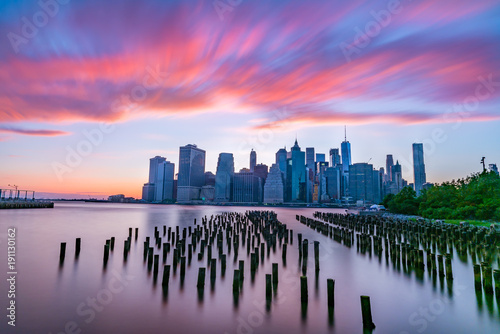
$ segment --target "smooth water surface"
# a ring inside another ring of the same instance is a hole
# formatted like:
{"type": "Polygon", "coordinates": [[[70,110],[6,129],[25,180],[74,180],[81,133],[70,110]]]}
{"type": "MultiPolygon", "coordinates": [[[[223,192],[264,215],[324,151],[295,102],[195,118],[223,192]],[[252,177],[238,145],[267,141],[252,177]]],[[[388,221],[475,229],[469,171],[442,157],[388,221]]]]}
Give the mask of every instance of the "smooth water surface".
{"type": "MultiPolygon", "coordinates": [[[[295,221],[296,214],[312,217],[316,208],[273,208],[281,222],[294,230],[294,244],[288,246],[287,264],[283,266],[280,247],[264,259],[264,267],[260,266],[252,283],[250,276],[250,259],[244,246],[240,245],[239,260],[245,260],[245,276],[242,293],[236,307],[233,298],[232,287],[233,271],[239,264],[233,262],[233,253],[228,257],[226,274],[222,279],[219,266],[215,286],[211,289],[209,269],[203,299],[199,300],[196,287],[198,268],[207,264],[194,255],[182,285],[178,272],[171,275],[168,294],[163,293],[160,279],[155,283],[143,259],[143,243],[147,235],[153,239],[155,225],[159,227],[161,236],[163,225],[182,228],[193,225],[194,219],[200,224],[203,216],[212,216],[224,211],[246,212],[257,208],[235,207],[124,204],[65,202],[55,204],[55,209],[0,210],[0,268],[4,268],[2,277],[7,277],[7,228],[16,227],[16,262],[17,269],[16,296],[16,327],[7,326],[7,279],[1,279],[0,290],[3,310],[0,333],[273,333],[362,333],[360,295],[370,295],[375,333],[500,333],[500,314],[497,300],[475,292],[471,259],[466,264],[454,256],[453,264],[454,280],[452,285],[444,281],[434,280],[425,273],[423,280],[397,270],[383,258],[357,253],[356,247],[348,248],[295,221]],[[297,233],[302,233],[310,244],[308,273],[309,303],[304,318],[300,300],[297,233]],[[265,305],[265,274],[270,274],[273,262],[279,263],[279,278],[278,291],[268,312],[265,305]],[[329,277],[335,279],[335,309],[331,316],[328,311],[326,281],[329,277]],[[123,242],[127,238],[129,227],[140,229],[137,241],[132,237],[131,251],[125,263],[123,257],[123,242]],[[103,266],[103,248],[105,241],[113,236],[117,240],[105,269],[103,266]],[[312,245],[315,240],[320,242],[320,272],[315,276],[312,245]],[[60,242],[68,242],[64,265],[59,265],[60,242]],[[76,237],[82,238],[82,247],[78,260],[74,255],[76,237]]],[[[170,252],[166,264],[171,264],[172,256],[170,252]]],[[[337,212],[331,208],[322,212],[337,212]]],[[[156,247],[155,254],[162,254],[156,247]]]]}

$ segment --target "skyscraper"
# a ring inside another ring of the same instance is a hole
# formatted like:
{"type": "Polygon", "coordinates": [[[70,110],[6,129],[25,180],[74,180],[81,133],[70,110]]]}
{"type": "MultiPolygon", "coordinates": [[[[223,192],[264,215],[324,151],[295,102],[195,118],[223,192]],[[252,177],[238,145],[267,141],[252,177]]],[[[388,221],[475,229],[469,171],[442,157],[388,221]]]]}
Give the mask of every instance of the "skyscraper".
{"type": "Polygon", "coordinates": [[[152,202],[156,201],[156,186],[158,171],[158,166],[166,161],[166,158],[160,156],[156,156],[150,159],[148,183],[144,184],[143,189],[142,195],[142,199],[148,202],[152,202]]]}
{"type": "Polygon", "coordinates": [[[200,191],[205,182],[205,151],[200,149],[195,145],[190,144],[180,148],[179,157],[179,166],[178,181],[177,200],[180,202],[187,202],[199,199],[200,195],[200,191]]]}
{"type": "Polygon", "coordinates": [[[325,172],[326,182],[326,192],[330,199],[335,200],[340,200],[341,196],[341,166],[339,165],[335,167],[328,167],[325,172]]]}
{"type": "Polygon", "coordinates": [[[379,171],[373,169],[373,165],[366,163],[356,163],[351,165],[349,174],[350,180],[350,189],[349,193],[355,201],[362,201],[366,203],[379,203],[381,199],[380,196],[380,176],[379,171]]]}
{"type": "Polygon", "coordinates": [[[403,187],[402,170],[401,166],[397,160],[396,164],[391,167],[391,176],[392,182],[394,185],[395,190],[395,194],[399,193],[399,191],[401,191],[403,187]]]}
{"type": "Polygon", "coordinates": [[[281,172],[285,175],[286,175],[286,171],[287,161],[286,163],[287,157],[287,153],[286,148],[281,148],[283,149],[279,149],[276,154],[276,164],[281,172]]]}
{"type": "Polygon", "coordinates": [[[154,156],[156,157],[150,159],[149,178],[149,183],[155,183],[155,181],[157,177],[157,173],[158,165],[161,163],[166,161],[166,158],[159,156],[154,156]]]}
{"type": "Polygon", "coordinates": [[[315,170],[315,151],[314,147],[310,147],[306,148],[306,166],[311,169],[314,170],[315,170]]]}
{"type": "Polygon", "coordinates": [[[489,167],[490,171],[498,175],[499,175],[499,171],[497,165],[495,164],[489,164],[489,167]]]}
{"type": "Polygon", "coordinates": [[[222,202],[230,202],[232,199],[232,185],[234,173],[234,159],[233,154],[229,153],[220,153],[219,156],[216,174],[215,181],[215,201],[222,202]]]}
{"type": "Polygon", "coordinates": [[[253,172],[255,167],[257,163],[257,157],[256,152],[252,149],[250,153],[250,171],[253,172]]]}
{"type": "Polygon", "coordinates": [[[387,176],[388,176],[386,181],[388,182],[393,181],[392,178],[392,166],[394,166],[393,158],[392,154],[388,154],[386,158],[386,171],[385,169],[387,176]]]}
{"type": "Polygon", "coordinates": [[[346,136],[346,132],[345,134],[345,139],[341,144],[341,151],[342,157],[341,155],[342,163],[342,170],[343,174],[342,181],[342,192],[344,196],[348,196],[350,187],[349,186],[350,179],[349,176],[349,167],[351,164],[351,146],[349,141],[347,141],[346,136]]]}
{"type": "Polygon", "coordinates": [[[264,197],[263,202],[266,203],[276,204],[284,202],[284,186],[283,173],[279,169],[278,164],[273,164],[270,169],[264,185],[264,197]]]}
{"type": "Polygon", "coordinates": [[[155,183],[155,195],[154,202],[171,201],[174,199],[174,176],[175,164],[168,161],[163,161],[157,165],[157,173],[155,183]]]}
{"type": "Polygon", "coordinates": [[[414,187],[418,197],[423,189],[423,184],[426,183],[426,177],[424,160],[423,145],[422,143],[413,143],[412,148],[413,146],[413,157],[414,179],[414,187]]]}
{"type": "Polygon", "coordinates": [[[339,153],[339,149],[337,148],[332,148],[329,153],[330,159],[330,167],[336,167],[336,166],[341,164],[341,157],[339,153]]]}
{"type": "Polygon", "coordinates": [[[317,153],[316,156],[316,162],[326,162],[326,158],[325,154],[321,153],[317,153]]]}
{"type": "Polygon", "coordinates": [[[233,183],[233,202],[248,203],[258,203],[262,201],[261,196],[262,182],[260,178],[256,176],[251,172],[240,172],[234,174],[233,183]]]}
{"type": "Polygon", "coordinates": [[[289,202],[296,202],[300,201],[305,202],[306,198],[306,171],[305,152],[301,151],[301,150],[296,139],[295,144],[287,154],[286,185],[285,191],[286,201],[289,202]]]}

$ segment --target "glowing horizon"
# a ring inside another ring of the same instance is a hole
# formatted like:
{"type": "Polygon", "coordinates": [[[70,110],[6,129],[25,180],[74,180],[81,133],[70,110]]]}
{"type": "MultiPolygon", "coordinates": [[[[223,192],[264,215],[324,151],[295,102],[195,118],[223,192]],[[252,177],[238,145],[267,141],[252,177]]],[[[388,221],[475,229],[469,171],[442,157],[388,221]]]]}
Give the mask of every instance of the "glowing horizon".
{"type": "MultiPolygon", "coordinates": [[[[441,182],[466,176],[481,169],[479,159],[484,155],[489,163],[500,163],[500,51],[499,2],[492,0],[473,2],[463,0],[377,1],[269,1],[262,3],[243,1],[127,1],[87,2],[42,0],[43,7],[36,2],[2,2],[0,7],[0,152],[4,162],[0,168],[0,188],[14,183],[24,188],[53,193],[123,194],[140,198],[142,184],[147,181],[149,158],[159,154],[178,165],[178,147],[192,142],[207,151],[207,171],[215,172],[219,152],[234,152],[237,169],[248,166],[250,149],[256,149],[259,163],[272,164],[278,148],[291,147],[297,134],[301,148],[314,147],[319,154],[338,147],[343,138],[343,125],[347,124],[354,162],[372,162],[376,168],[385,166],[385,155],[392,154],[398,160],[410,162],[412,142],[424,142],[428,182],[441,182]],[[89,152],[71,167],[67,162],[68,152],[85,148],[85,141],[90,142],[89,152]]],[[[406,168],[403,177],[412,183],[412,171],[406,168]]]]}

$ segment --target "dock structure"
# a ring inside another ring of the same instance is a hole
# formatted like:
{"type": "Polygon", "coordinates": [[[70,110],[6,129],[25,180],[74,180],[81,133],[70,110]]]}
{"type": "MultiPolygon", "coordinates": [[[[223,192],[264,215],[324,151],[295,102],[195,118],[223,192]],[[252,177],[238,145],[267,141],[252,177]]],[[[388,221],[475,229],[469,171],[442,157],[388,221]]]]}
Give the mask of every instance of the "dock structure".
{"type": "Polygon", "coordinates": [[[34,200],[36,201],[0,201],[0,209],[20,209],[41,208],[54,208],[54,202],[38,201],[34,200]]]}

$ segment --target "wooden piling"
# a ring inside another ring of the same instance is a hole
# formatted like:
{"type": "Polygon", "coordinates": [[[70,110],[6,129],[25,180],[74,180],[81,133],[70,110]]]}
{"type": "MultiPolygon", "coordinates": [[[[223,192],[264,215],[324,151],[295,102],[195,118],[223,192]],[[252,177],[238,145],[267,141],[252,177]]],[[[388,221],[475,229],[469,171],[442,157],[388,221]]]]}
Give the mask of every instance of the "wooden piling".
{"type": "Polygon", "coordinates": [[[75,256],[78,257],[80,253],[81,247],[81,238],[76,238],[75,251],[75,256]]]}
{"type": "Polygon", "coordinates": [[[106,244],[104,246],[104,257],[103,257],[105,264],[108,261],[109,257],[109,246],[110,245],[106,244]]]}
{"type": "Polygon", "coordinates": [[[167,287],[169,282],[170,274],[170,265],[165,265],[164,268],[162,283],[162,285],[163,287],[167,287]]]}
{"type": "Polygon", "coordinates": [[[473,267],[474,271],[474,275],[475,289],[476,290],[480,291],[482,287],[481,278],[481,268],[479,264],[475,264],[473,267]]]}
{"type": "Polygon", "coordinates": [[[500,270],[498,269],[494,270],[493,269],[493,274],[495,282],[495,291],[497,299],[500,299],[500,270]]]}
{"type": "Polygon", "coordinates": [[[327,284],[328,302],[328,307],[330,308],[334,308],[334,292],[335,280],[331,279],[327,279],[327,284]]]}
{"type": "Polygon", "coordinates": [[[206,268],[200,266],[198,276],[197,287],[199,290],[203,290],[205,285],[205,278],[206,268]]]}
{"type": "Polygon", "coordinates": [[[236,269],[234,270],[233,283],[233,293],[239,293],[240,289],[240,278],[239,280],[240,274],[238,269],[236,269]]]}
{"type": "Polygon", "coordinates": [[[66,242],[62,242],[60,245],[60,262],[62,263],[64,261],[66,249],[66,242]]]}
{"type": "Polygon", "coordinates": [[[307,278],[306,276],[302,276],[300,277],[301,289],[301,303],[303,304],[307,304],[308,302],[308,291],[307,282],[307,278]]]}
{"type": "Polygon", "coordinates": [[[447,280],[453,280],[452,267],[451,259],[451,255],[449,254],[447,254],[446,257],[446,276],[447,280]]]}
{"type": "Polygon", "coordinates": [[[368,296],[362,296],[360,297],[361,301],[362,315],[363,323],[363,327],[366,329],[373,329],[375,328],[375,324],[373,323],[371,311],[370,297],[368,296]]]}
{"type": "Polygon", "coordinates": [[[271,274],[266,274],[266,299],[267,301],[271,301],[272,297],[272,287],[271,278],[271,274]]]}
{"type": "Polygon", "coordinates": [[[244,279],[244,262],[245,261],[241,260],[239,262],[239,269],[240,279],[240,283],[242,283],[244,279]]]}
{"type": "Polygon", "coordinates": [[[320,270],[319,265],[319,241],[314,241],[314,246],[315,264],[315,268],[316,272],[320,270]]]}
{"type": "Polygon", "coordinates": [[[278,263],[273,263],[272,266],[272,279],[274,284],[277,284],[278,282],[278,263]]]}

